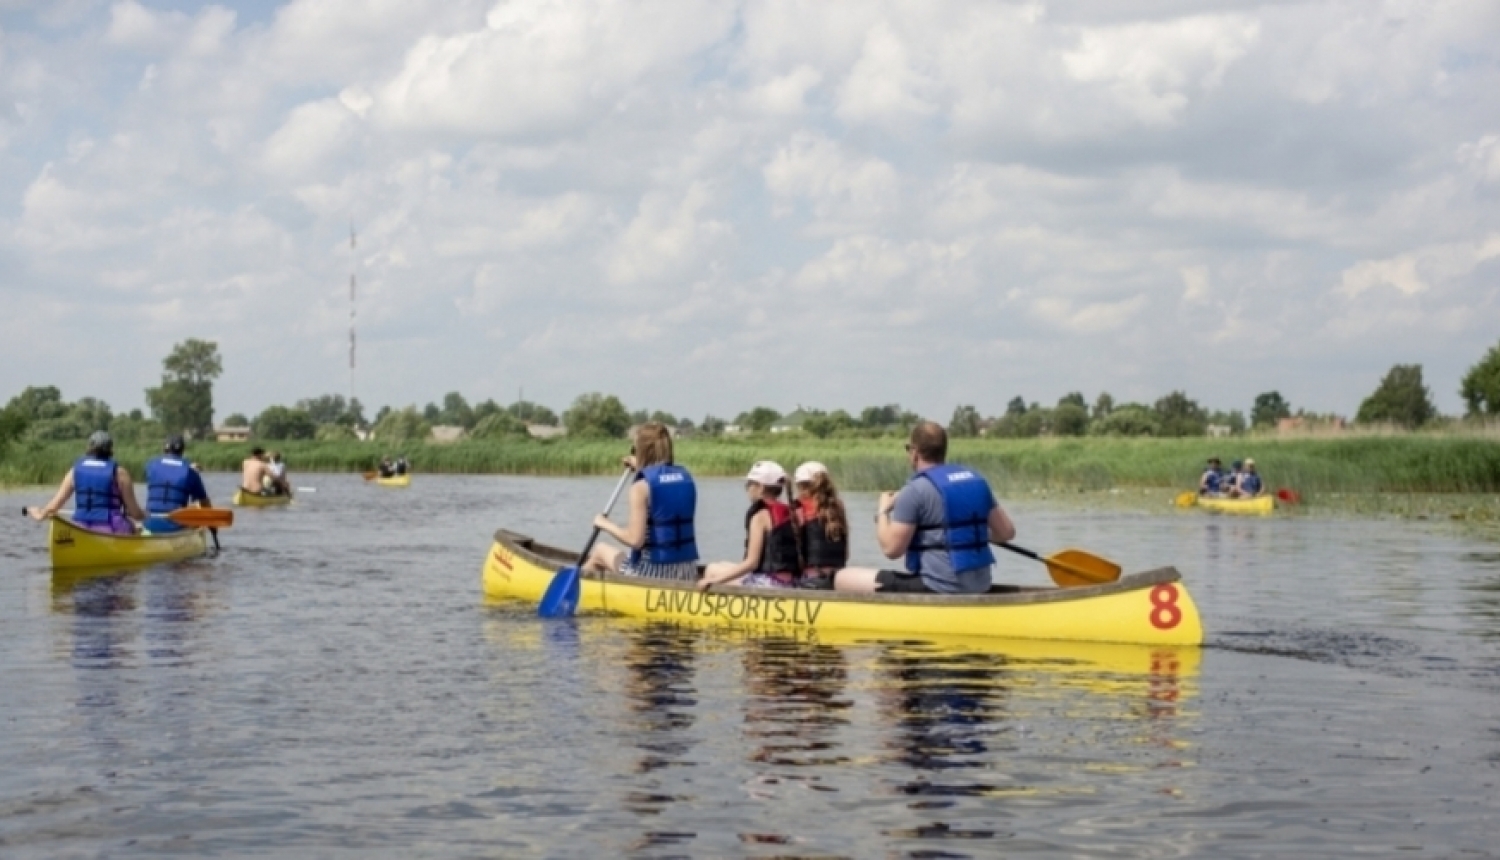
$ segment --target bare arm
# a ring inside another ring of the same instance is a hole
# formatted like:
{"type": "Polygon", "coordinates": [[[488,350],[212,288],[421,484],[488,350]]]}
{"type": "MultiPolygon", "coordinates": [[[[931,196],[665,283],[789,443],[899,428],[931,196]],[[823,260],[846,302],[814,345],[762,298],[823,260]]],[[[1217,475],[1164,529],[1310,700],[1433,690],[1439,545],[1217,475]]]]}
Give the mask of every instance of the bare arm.
{"type": "Polygon", "coordinates": [[[881,494],[877,505],[876,530],[877,543],[881,552],[886,558],[895,559],[902,557],[907,550],[915,534],[917,524],[896,522],[892,518],[891,513],[895,504],[896,492],[886,492],[881,494]]]}
{"type": "Polygon", "coordinates": [[[116,479],[117,487],[121,495],[127,516],[137,521],[144,521],[148,516],[140,507],[134,491],[133,483],[130,474],[125,468],[116,466],[116,479]]]}
{"type": "Polygon", "coordinates": [[[604,514],[597,515],[594,525],[627,546],[636,549],[643,548],[646,539],[649,501],[649,488],[645,481],[638,481],[631,487],[629,500],[630,516],[627,526],[622,528],[614,523],[604,514]]]}
{"type": "Polygon", "coordinates": [[[31,508],[30,512],[34,519],[40,521],[56,515],[65,503],[70,499],[74,492],[74,480],[73,473],[70,468],[54,497],[42,508],[31,508]]]}
{"type": "Polygon", "coordinates": [[[1016,528],[1008,515],[998,503],[990,512],[988,518],[988,525],[991,543],[1002,543],[1012,541],[1016,534],[1016,528]]]}
{"type": "MultiPolygon", "coordinates": [[[[761,510],[751,520],[745,558],[731,567],[718,571],[711,584],[723,584],[738,579],[755,570],[762,556],[771,524],[771,517],[769,511],[761,510]]],[[[705,585],[709,583],[705,580],[705,585]]]]}

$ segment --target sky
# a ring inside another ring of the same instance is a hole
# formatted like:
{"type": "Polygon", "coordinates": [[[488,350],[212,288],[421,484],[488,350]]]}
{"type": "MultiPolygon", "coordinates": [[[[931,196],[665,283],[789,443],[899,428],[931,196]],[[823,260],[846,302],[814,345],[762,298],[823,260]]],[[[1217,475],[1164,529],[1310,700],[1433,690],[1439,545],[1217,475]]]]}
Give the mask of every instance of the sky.
{"type": "Polygon", "coordinates": [[[33,384],[104,399],[118,411],[141,407],[171,345],[192,336],[218,342],[225,369],[215,388],[216,417],[349,390],[350,274],[358,280],[356,395],[370,408],[440,401],[446,391],[507,403],[521,395],[560,411],[585,391],[618,395],[629,408],[729,417],[757,405],[851,410],[891,402],[944,422],[961,403],[995,415],[1015,396],[1049,405],[1070,391],[1148,402],[1179,389],[1211,409],[1249,409],[1256,394],[1276,389],[1296,408],[1352,415],[1392,364],[1421,364],[1439,410],[1460,413],[1459,378],[1500,336],[1500,4],[1490,0],[1138,0],[1022,2],[991,0],[334,0],[208,5],[160,0],[0,0],[0,301],[0,401],[33,384]]]}

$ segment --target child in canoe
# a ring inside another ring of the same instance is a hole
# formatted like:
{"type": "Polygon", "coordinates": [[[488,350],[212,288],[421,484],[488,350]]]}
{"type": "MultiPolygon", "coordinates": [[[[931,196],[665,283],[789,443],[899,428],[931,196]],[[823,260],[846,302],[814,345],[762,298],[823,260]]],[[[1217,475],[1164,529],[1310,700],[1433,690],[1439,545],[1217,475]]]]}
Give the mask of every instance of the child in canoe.
{"type": "Polygon", "coordinates": [[[751,503],[746,515],[745,557],[739,562],[716,562],[708,565],[698,587],[703,591],[716,584],[734,584],[753,587],[795,587],[802,571],[796,531],[790,508],[780,498],[786,484],[786,472],[773,461],[757,461],[746,476],[746,493],[751,503]]]}
{"type": "Polygon", "coordinates": [[[793,515],[804,562],[802,587],[831,588],[836,571],[847,566],[849,558],[849,527],[845,508],[825,466],[818,462],[810,461],[798,466],[793,476],[798,503],[793,515]]]}

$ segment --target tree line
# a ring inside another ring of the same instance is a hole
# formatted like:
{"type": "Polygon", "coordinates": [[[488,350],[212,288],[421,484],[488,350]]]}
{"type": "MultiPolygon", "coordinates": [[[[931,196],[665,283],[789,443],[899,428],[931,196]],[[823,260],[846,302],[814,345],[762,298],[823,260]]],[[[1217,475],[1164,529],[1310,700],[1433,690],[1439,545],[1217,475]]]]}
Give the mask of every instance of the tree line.
{"type": "MultiPolygon", "coordinates": [[[[905,434],[920,417],[896,404],[871,406],[857,412],[798,408],[786,416],[769,406],[756,406],[727,420],[708,414],[700,422],[661,411],[629,410],[617,396],[593,392],[580,395],[560,416],[541,404],[520,400],[504,406],[491,398],[472,405],[459,392],[450,392],[438,403],[398,408],[383,406],[368,420],[359,400],[332,394],[267,407],[252,419],[237,413],[226,418],[225,425],[248,428],[255,437],[268,440],[315,439],[355,439],[364,429],[381,441],[415,441],[426,439],[435,425],[460,426],[471,439],[526,438],[529,425],[564,426],[573,438],[623,438],[633,425],[656,420],[684,434],[721,435],[732,430],[753,434],[785,429],[824,438],[860,437],[905,434]]],[[[0,455],[16,440],[80,440],[97,430],[107,430],[121,442],[155,444],[174,432],[201,439],[213,435],[213,383],[224,370],[215,342],[191,339],[175,345],[164,361],[160,384],[144,390],[150,416],[137,409],[116,415],[105,401],[89,396],[69,403],[55,386],[29,386],[0,409],[0,455]]],[[[1336,416],[1296,409],[1276,390],[1257,395],[1248,412],[1208,410],[1181,390],[1148,403],[1118,403],[1105,391],[1089,403],[1081,392],[1070,392],[1049,407],[1014,396],[1000,415],[984,417],[972,403],[957,406],[947,424],[954,437],[1115,436],[1197,436],[1214,424],[1233,434],[1273,426],[1286,417],[1325,422],[1336,416]]],[[[1394,365],[1360,405],[1355,420],[1361,424],[1387,424],[1414,429],[1445,420],[1433,403],[1420,364],[1394,365]]],[[[1500,347],[1497,343],[1462,377],[1460,389],[1468,418],[1500,417],[1500,347]]]]}

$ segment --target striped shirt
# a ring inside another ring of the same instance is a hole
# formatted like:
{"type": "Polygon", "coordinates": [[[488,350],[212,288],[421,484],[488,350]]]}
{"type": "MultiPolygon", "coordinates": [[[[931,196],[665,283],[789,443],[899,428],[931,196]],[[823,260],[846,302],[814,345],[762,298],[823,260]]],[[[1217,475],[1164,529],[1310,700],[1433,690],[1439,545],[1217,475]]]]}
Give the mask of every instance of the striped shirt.
{"type": "Polygon", "coordinates": [[[645,560],[633,566],[627,558],[622,557],[620,572],[625,575],[661,579],[695,582],[698,576],[696,563],[691,561],[665,564],[654,564],[645,560]]]}

